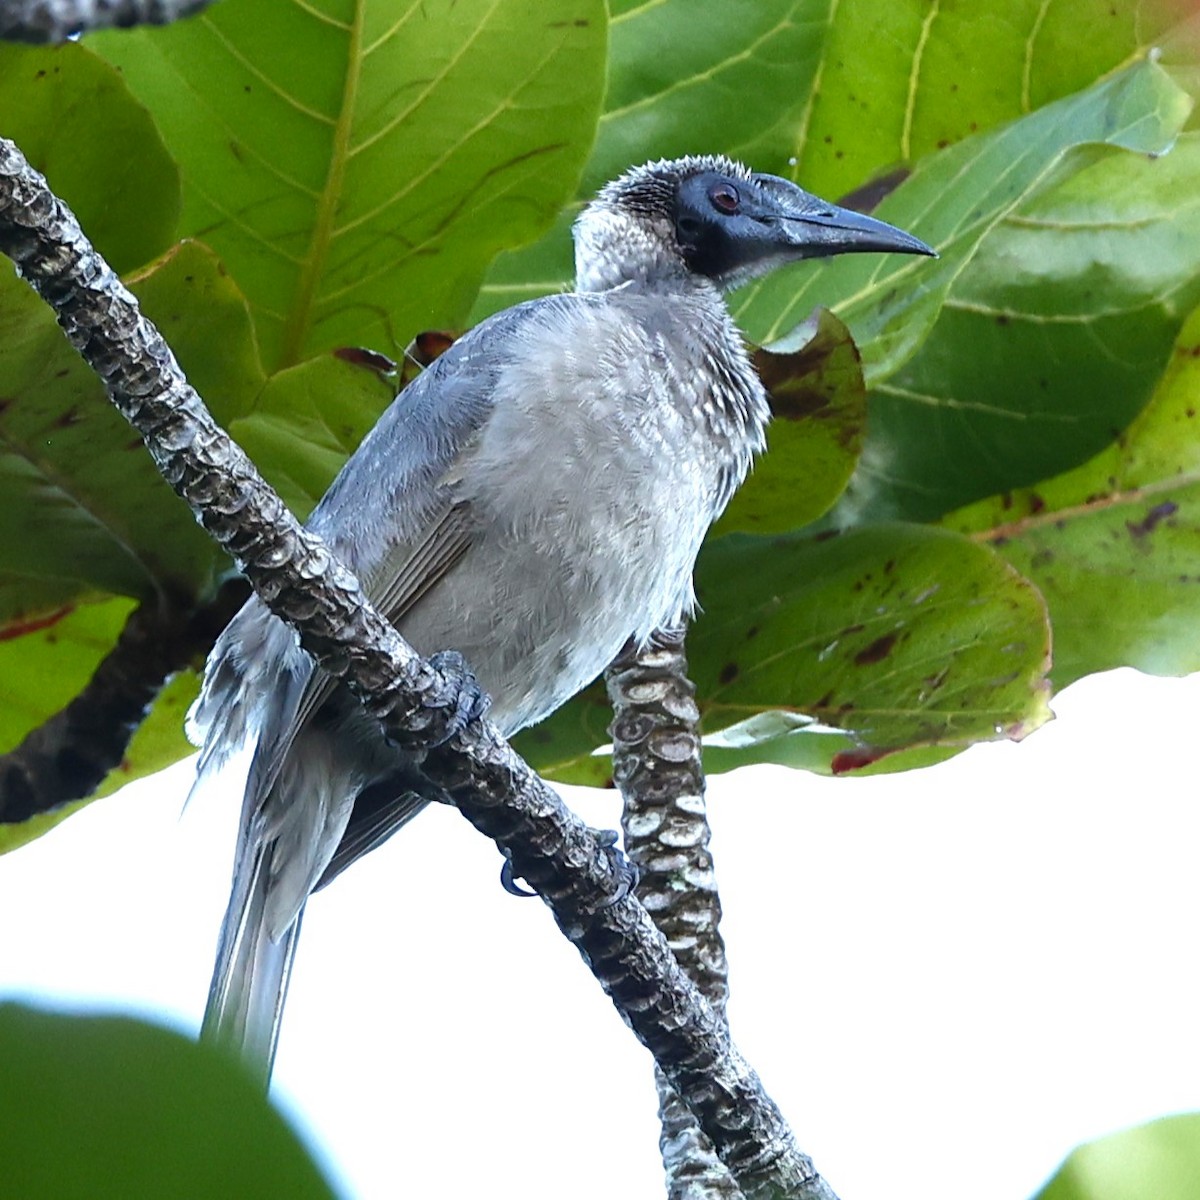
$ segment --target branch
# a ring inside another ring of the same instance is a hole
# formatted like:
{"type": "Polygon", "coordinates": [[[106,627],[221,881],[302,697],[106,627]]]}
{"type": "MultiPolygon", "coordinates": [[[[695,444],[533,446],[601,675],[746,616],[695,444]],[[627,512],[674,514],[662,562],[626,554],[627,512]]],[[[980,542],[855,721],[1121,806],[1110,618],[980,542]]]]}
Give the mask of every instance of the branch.
{"type": "Polygon", "coordinates": [[[168,677],[208,652],[218,634],[247,597],[245,581],[233,578],[220,589],[214,600],[198,609],[184,610],[165,600],[145,602],[131,613],[114,648],[104,658],[83,690],[66,706],[28,734],[16,748],[0,757],[0,824],[16,823],[91,795],[110,772],[121,763],[131,739],[168,677]]]}
{"type": "Polygon", "coordinates": [[[586,827],[510,748],[490,722],[480,720],[454,733],[454,707],[460,684],[421,660],[367,601],[359,585],[316,536],[302,528],[236,445],[216,426],[155,328],[140,314],[135,300],[86,240],[75,219],[11,143],[0,139],[0,250],[12,257],[24,277],[53,308],[70,341],[103,380],[113,403],[140,433],[159,469],[221,546],[235,557],[263,602],[298,630],[303,648],[356,695],[399,749],[426,751],[423,770],[471,822],[510,855],[515,873],[535,887],[638,1037],[650,1050],[751,1200],[835,1200],[748,1064],[731,1044],[727,1027],[683,973],[640,903],[623,891],[611,850],[586,827]]]}
{"type": "Polygon", "coordinates": [[[163,25],[193,14],[208,6],[213,0],[1,0],[0,5],[0,39],[31,43],[62,42],[84,33],[112,27],[129,27],[141,24],[163,25]]]}
{"type": "MultiPolygon", "coordinates": [[[[694,686],[688,678],[683,630],[660,630],[644,651],[628,644],[606,672],[606,682],[615,717],[612,725],[614,777],[624,800],[622,823],[626,848],[640,871],[638,895],[684,969],[722,1018],[728,991],[726,952],[719,930],[721,911],[709,843],[699,725],[694,686]]],[[[739,1200],[743,1193],[662,1071],[655,1068],[662,1132],[659,1140],[669,1200],[739,1200]]]]}

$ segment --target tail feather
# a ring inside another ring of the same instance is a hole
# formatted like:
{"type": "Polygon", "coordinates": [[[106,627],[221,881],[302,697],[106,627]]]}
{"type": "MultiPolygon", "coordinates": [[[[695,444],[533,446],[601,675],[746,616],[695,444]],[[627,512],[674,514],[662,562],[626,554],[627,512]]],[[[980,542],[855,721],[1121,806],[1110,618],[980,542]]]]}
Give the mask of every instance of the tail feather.
{"type": "Polygon", "coordinates": [[[226,1047],[240,1058],[265,1087],[269,1084],[285,998],[304,908],[278,938],[272,938],[267,917],[267,878],[263,853],[260,848],[252,871],[239,873],[221,931],[218,953],[202,1030],[202,1038],[226,1047]]]}

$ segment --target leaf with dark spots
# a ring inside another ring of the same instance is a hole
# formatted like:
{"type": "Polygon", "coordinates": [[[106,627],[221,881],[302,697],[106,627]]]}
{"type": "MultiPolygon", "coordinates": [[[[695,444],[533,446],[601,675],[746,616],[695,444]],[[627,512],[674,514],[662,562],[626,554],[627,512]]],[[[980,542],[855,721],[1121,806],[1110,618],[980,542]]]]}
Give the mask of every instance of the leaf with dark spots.
{"type": "Polygon", "coordinates": [[[75,606],[63,606],[46,613],[24,616],[14,616],[0,623],[0,641],[15,639],[48,629],[69,615],[75,606]]]}
{"type": "Polygon", "coordinates": [[[881,754],[912,747],[951,746],[1026,733],[1048,718],[1049,629],[1038,591],[988,549],[963,538],[923,526],[888,524],[844,531],[837,539],[732,536],[707,545],[697,571],[697,589],[705,605],[689,636],[689,652],[707,743],[720,752],[721,767],[744,761],[787,761],[829,771],[835,754],[868,746],[881,754]],[[728,646],[740,645],[736,675],[730,678],[728,646]],[[754,625],[759,633],[746,642],[744,630],[754,625]]]}
{"type": "Polygon", "coordinates": [[[831,773],[836,776],[859,770],[877,763],[890,754],[895,753],[894,750],[863,746],[837,753],[831,759],[831,773]]]}
{"type": "Polygon", "coordinates": [[[733,682],[737,677],[739,673],[739,668],[737,663],[730,661],[725,664],[721,669],[718,676],[718,682],[722,685],[727,685],[733,682]]]}
{"type": "Polygon", "coordinates": [[[82,45],[22,46],[0,42],[0,111],[3,115],[4,135],[18,144],[30,162],[45,174],[51,187],[73,210],[91,241],[119,273],[129,272],[164,252],[174,240],[180,208],[180,173],[164,146],[152,116],[130,96],[119,73],[82,45]],[[47,75],[45,68],[52,61],[56,67],[47,75]]]}
{"type": "Polygon", "coordinates": [[[855,655],[853,661],[860,666],[871,665],[883,661],[891,652],[899,636],[899,632],[890,632],[879,637],[855,655]]]}
{"type": "Polygon", "coordinates": [[[945,523],[993,546],[1038,586],[1050,606],[1054,630],[1054,683],[1059,688],[1088,673],[1125,665],[1161,675],[1200,670],[1200,596],[1190,582],[1200,571],[1200,441],[1192,433],[1190,412],[1200,391],[1200,358],[1190,352],[1200,348],[1200,312],[1198,308],[1186,320],[1152,400],[1118,440],[1077,468],[1024,489],[983,500],[948,516],[945,523]]]}
{"type": "Polygon", "coordinates": [[[1164,501],[1152,507],[1141,521],[1125,521],[1125,527],[1134,538],[1142,538],[1151,534],[1159,523],[1178,512],[1179,505],[1171,501],[1164,501]]]}
{"type": "Polygon", "coordinates": [[[809,337],[798,350],[780,354],[762,348],[754,352],[754,364],[769,394],[774,419],[768,431],[768,449],[716,528],[717,534],[738,531],[768,533],[799,528],[817,519],[835,502],[857,464],[866,420],[866,400],[857,351],[845,327],[826,309],[817,309],[808,321],[809,337]]]}
{"type": "Polygon", "coordinates": [[[541,235],[573,192],[594,134],[605,86],[607,19],[602,0],[496,0],[489,4],[413,5],[397,20],[377,11],[362,31],[354,20],[316,18],[308,5],[279,5],[273,0],[243,0],[213,7],[198,21],[94,35],[89,42],[120,67],[130,89],[154,110],[159,130],[184,175],[184,232],[204,238],[230,269],[249,299],[267,371],[289,367],[340,345],[369,345],[397,358],[415,330],[464,323],[483,272],[497,253],[541,235]],[[245,85],[283,80],[245,93],[245,85]],[[231,111],[244,114],[231,128],[231,111]]]}

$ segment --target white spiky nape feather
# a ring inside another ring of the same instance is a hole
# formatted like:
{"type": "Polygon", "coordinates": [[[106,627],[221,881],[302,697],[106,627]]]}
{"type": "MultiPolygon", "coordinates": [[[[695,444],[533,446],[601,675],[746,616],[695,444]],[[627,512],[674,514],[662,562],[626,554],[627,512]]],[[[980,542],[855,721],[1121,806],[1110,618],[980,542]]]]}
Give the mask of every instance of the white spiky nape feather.
{"type": "Polygon", "coordinates": [[[671,160],[658,160],[631,169],[603,187],[581,213],[574,226],[576,276],[575,289],[582,292],[603,291],[642,275],[659,272],[664,266],[677,265],[682,272],[685,268],[681,255],[676,252],[673,213],[675,196],[680,181],[702,172],[712,172],[749,182],[753,173],[744,165],[723,155],[693,155],[671,160]]]}

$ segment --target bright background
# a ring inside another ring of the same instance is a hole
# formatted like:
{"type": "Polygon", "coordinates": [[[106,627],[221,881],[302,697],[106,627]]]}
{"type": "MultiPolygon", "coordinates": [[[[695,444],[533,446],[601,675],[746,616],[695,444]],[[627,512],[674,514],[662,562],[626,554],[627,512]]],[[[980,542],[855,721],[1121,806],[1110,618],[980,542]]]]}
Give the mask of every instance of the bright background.
{"type": "MultiPolygon", "coordinates": [[[[894,777],[827,780],[767,767],[711,780],[710,807],[732,973],[733,1034],[841,1200],[1024,1200],[1075,1143],[1169,1112],[1200,1108],[1200,969],[1194,930],[1200,899],[1194,759],[1200,680],[1153,680],[1126,670],[1081,681],[1054,701],[1060,719],[1021,744],[982,745],[935,769],[894,777]]],[[[452,811],[435,810],[362,862],[309,906],[277,1064],[276,1095],[352,1197],[374,1200],[406,1194],[605,1200],[661,1195],[651,1065],[538,902],[513,900],[499,888],[499,854],[452,811]]],[[[38,842],[0,860],[0,994],[65,1005],[133,1010],[194,1032],[199,1024],[225,892],[238,797],[204,797],[179,816],[191,769],[187,763],[93,805],[38,842]]],[[[615,795],[571,789],[569,799],[593,825],[618,823],[615,795]]]]}

